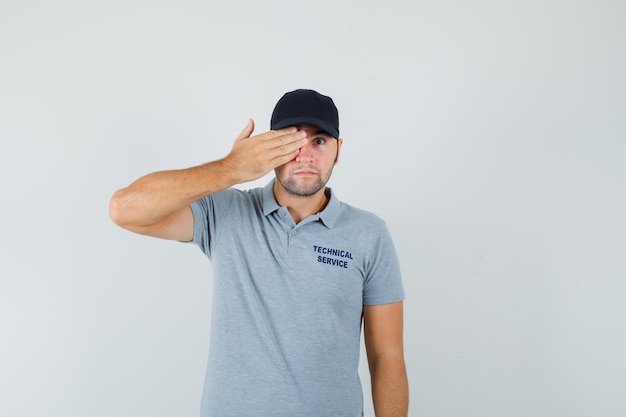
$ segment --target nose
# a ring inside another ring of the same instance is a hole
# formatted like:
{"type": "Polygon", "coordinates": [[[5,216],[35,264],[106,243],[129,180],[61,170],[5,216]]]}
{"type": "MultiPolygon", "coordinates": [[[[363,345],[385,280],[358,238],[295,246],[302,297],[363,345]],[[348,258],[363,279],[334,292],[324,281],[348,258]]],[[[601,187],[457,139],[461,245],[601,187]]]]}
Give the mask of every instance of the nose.
{"type": "Polygon", "coordinates": [[[312,161],[313,157],[313,153],[311,147],[311,143],[307,143],[300,148],[297,156],[296,159],[297,162],[308,162],[312,161]]]}

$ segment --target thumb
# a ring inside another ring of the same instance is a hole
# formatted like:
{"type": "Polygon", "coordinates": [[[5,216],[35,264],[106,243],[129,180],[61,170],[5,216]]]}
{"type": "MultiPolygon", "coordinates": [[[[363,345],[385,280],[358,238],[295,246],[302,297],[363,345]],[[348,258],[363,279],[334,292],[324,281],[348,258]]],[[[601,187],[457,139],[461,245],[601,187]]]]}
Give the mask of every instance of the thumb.
{"type": "Polygon", "coordinates": [[[248,138],[253,133],[255,125],[254,124],[254,120],[251,118],[249,118],[246,126],[241,132],[237,138],[236,141],[242,140],[248,138]]]}

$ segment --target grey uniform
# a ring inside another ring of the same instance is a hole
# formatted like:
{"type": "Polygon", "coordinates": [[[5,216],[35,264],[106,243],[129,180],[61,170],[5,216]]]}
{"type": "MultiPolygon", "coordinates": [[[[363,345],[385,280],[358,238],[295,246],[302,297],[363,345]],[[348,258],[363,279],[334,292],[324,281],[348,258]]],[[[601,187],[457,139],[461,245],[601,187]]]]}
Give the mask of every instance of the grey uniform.
{"type": "Polygon", "coordinates": [[[212,322],[209,357],[201,410],[201,417],[302,416],[358,417],[363,413],[362,390],[358,374],[362,313],[363,305],[385,304],[403,300],[404,296],[396,253],[384,222],[375,215],[340,202],[329,188],[330,202],[321,213],[308,217],[296,225],[285,207],[279,206],[273,196],[273,180],[266,187],[245,191],[230,189],[202,198],[191,205],[195,222],[194,241],[212,261],[214,273],[212,322]]]}

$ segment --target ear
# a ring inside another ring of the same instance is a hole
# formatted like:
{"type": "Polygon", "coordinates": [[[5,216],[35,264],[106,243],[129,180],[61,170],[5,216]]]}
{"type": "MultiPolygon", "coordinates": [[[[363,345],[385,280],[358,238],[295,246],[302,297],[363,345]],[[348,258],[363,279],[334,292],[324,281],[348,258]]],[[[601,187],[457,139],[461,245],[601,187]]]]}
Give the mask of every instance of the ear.
{"type": "Polygon", "coordinates": [[[343,143],[343,139],[342,138],[338,138],[340,139],[337,139],[337,152],[335,161],[334,165],[337,165],[339,161],[339,159],[341,148],[343,143]]]}

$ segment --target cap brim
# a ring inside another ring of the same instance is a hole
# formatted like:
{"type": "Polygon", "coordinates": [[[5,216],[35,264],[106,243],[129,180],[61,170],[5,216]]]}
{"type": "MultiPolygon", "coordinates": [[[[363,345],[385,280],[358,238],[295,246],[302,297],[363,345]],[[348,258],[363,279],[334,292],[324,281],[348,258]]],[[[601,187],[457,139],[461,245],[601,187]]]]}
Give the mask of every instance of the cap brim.
{"type": "Polygon", "coordinates": [[[293,117],[291,118],[284,119],[272,124],[271,129],[275,130],[288,127],[293,126],[304,123],[313,125],[319,128],[332,136],[336,139],[339,137],[339,133],[337,129],[329,123],[324,121],[320,119],[308,117],[293,117]]]}

